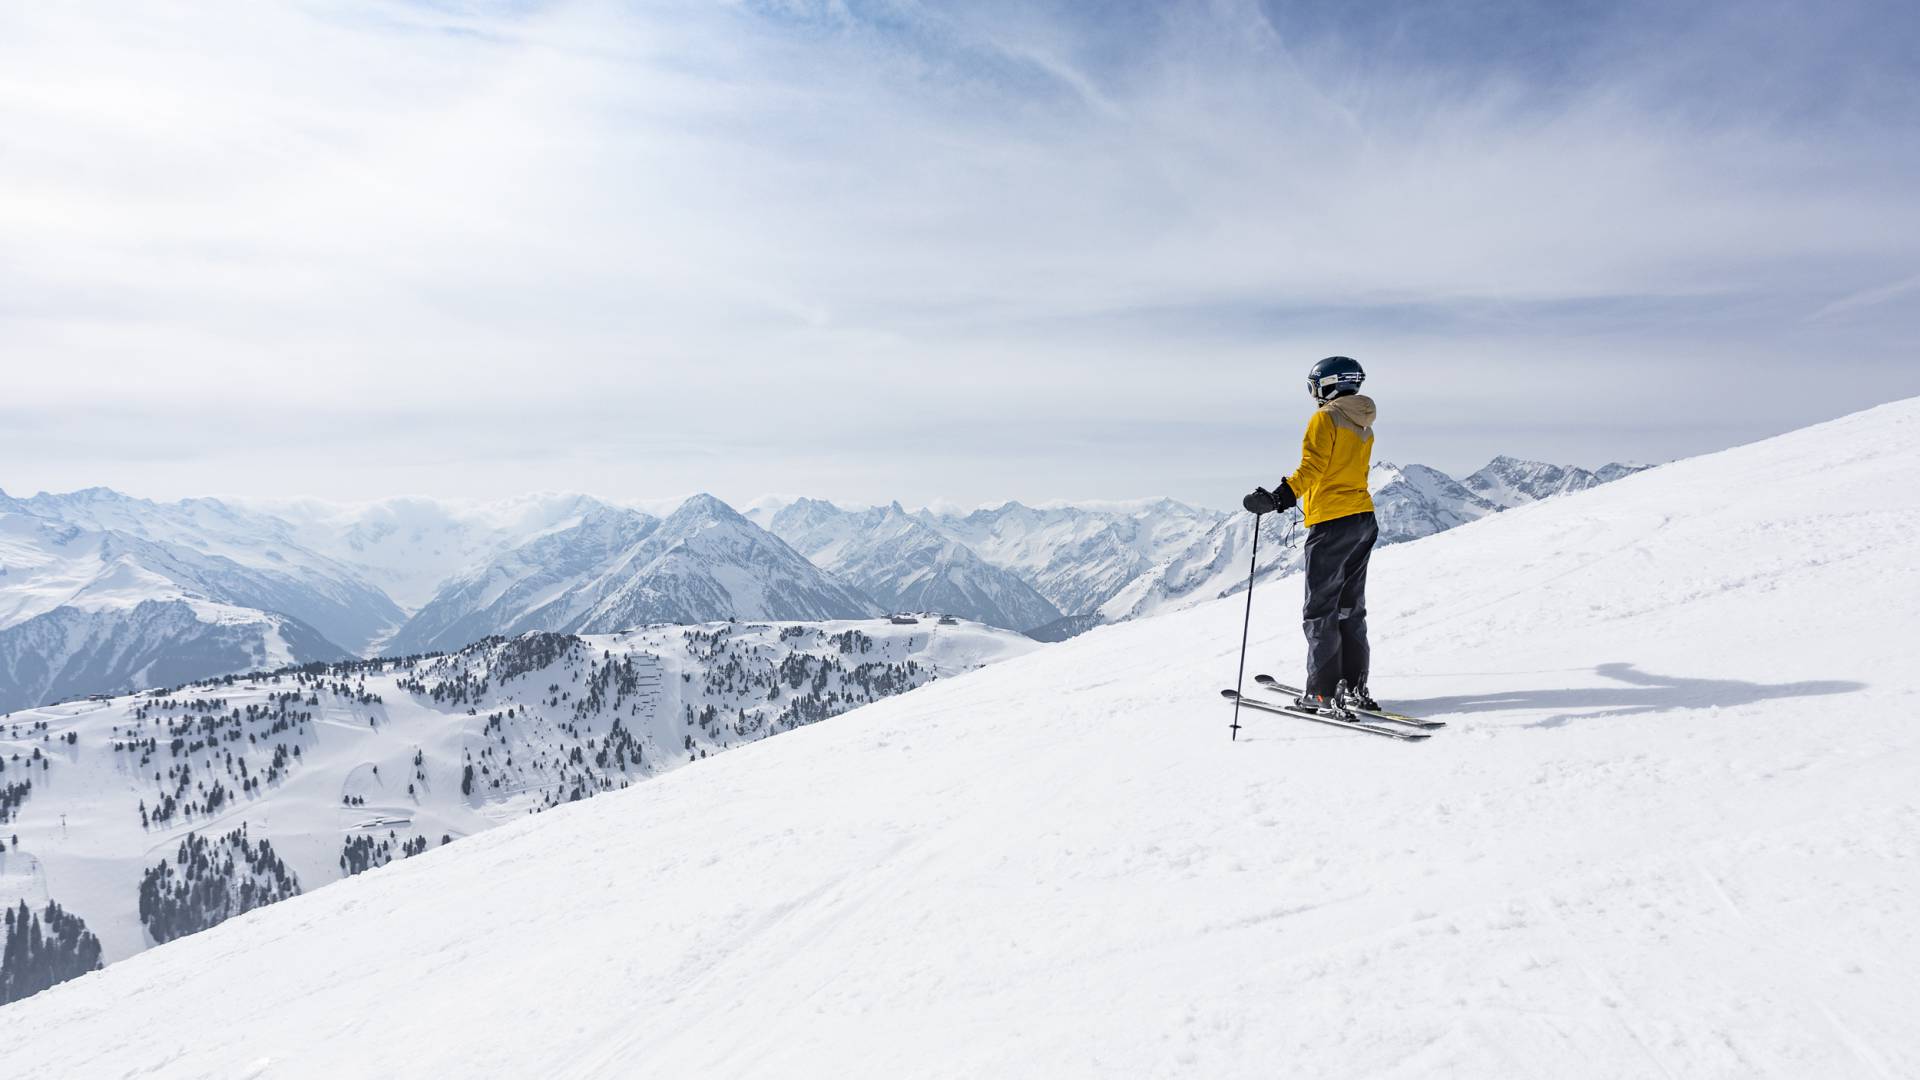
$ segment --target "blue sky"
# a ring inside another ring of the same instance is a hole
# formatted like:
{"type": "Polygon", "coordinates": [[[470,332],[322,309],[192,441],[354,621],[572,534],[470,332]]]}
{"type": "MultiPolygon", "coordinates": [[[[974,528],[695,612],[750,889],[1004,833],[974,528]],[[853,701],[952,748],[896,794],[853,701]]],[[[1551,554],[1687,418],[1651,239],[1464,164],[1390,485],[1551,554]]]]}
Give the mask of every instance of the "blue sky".
{"type": "Polygon", "coordinates": [[[119,5],[81,2],[0,10],[0,365],[0,487],[16,492],[105,484],[145,494],[490,495],[549,488],[645,498],[705,489],[738,502],[772,492],[911,502],[1171,495],[1221,506],[1288,467],[1304,412],[1303,369],[1329,352],[1360,357],[1382,408],[1380,457],[1464,471],[1501,452],[1586,464],[1683,456],[1748,440],[1920,390],[1920,15],[1902,4],[1432,4],[396,3],[119,5]]]}

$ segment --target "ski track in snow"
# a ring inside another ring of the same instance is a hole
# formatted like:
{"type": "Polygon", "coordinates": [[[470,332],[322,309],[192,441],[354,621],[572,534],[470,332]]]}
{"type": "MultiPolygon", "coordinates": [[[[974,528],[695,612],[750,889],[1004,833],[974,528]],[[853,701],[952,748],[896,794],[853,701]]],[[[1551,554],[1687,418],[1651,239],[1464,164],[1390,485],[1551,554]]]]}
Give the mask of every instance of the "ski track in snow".
{"type": "MultiPolygon", "coordinates": [[[[1376,554],[1371,597],[1380,696],[1450,721],[1432,741],[1408,745],[1245,712],[1240,743],[1226,738],[1241,598],[1109,628],[674,771],[629,790],[525,819],[233,920],[0,1011],[10,1069],[23,1076],[707,1076],[1896,1077],[1920,1075],[1914,970],[1920,963],[1920,675],[1911,659],[1920,612],[1920,402],[1910,401],[1512,511],[1376,554]]],[[[1297,578],[1257,591],[1250,671],[1299,672],[1297,578]]]]}

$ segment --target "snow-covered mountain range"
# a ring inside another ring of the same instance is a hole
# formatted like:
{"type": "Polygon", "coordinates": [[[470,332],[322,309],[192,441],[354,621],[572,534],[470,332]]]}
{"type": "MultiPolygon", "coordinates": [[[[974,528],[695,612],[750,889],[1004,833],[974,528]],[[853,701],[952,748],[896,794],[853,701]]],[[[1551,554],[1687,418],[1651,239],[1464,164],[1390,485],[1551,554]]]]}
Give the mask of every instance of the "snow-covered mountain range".
{"type": "Polygon", "coordinates": [[[1646,466],[1614,462],[1594,471],[1499,456],[1463,481],[1465,486],[1499,508],[1510,508],[1557,495],[1578,492],[1643,470],[1646,466]]]}
{"type": "Polygon", "coordinates": [[[8,625],[59,607],[102,608],[126,601],[134,576],[153,575],[234,605],[281,613],[305,623],[345,651],[359,652],[404,618],[404,613],[378,586],[368,583],[358,568],[300,545],[283,521],[204,498],[161,504],[95,487],[65,495],[42,495],[0,503],[0,528],[5,530],[7,548],[0,565],[0,625],[8,625]]]}
{"type": "Polygon", "coordinates": [[[726,619],[831,620],[877,615],[879,606],[711,496],[701,495],[689,499],[663,520],[633,510],[596,504],[584,507],[580,515],[448,582],[395,636],[386,649],[389,653],[455,648],[489,634],[512,634],[535,629],[568,632],[605,633],[657,623],[690,623],[726,619]]]}
{"type": "Polygon", "coordinates": [[[1169,498],[1126,503],[1026,506],[1015,501],[961,515],[920,511],[920,519],[978,553],[988,562],[1021,575],[1066,617],[1095,611],[1121,587],[1155,565],[1176,555],[1229,515],[1190,506],[1169,498]]]}
{"type": "MultiPolygon", "coordinates": [[[[1217,688],[1232,679],[1244,624],[1238,596],[1107,628],[443,848],[435,835],[350,817],[381,798],[403,811],[413,744],[450,761],[500,745],[480,707],[481,742],[447,752],[411,729],[345,788],[370,804],[342,812],[325,847],[346,857],[342,836],[426,837],[428,850],[76,979],[0,1011],[9,1069],[22,1076],[631,1076],[716,1076],[1689,1077],[1900,1077],[1920,1075],[1913,971],[1920,963],[1919,669],[1910,657],[1920,622],[1920,399],[1475,520],[1373,557],[1374,690],[1448,727],[1411,745],[1259,713],[1231,741],[1217,688]],[[1868,581],[1875,602],[1839,604],[1868,581]]],[[[1250,669],[1297,673],[1303,661],[1297,577],[1254,595],[1250,669]]],[[[571,703],[609,676],[594,648],[587,656],[486,690],[571,703]]],[[[326,687],[298,687],[330,715],[312,737],[346,739],[370,707],[326,687]]],[[[54,755],[84,706],[60,706],[28,745],[54,755]]],[[[58,849],[58,824],[37,817],[25,855],[58,849]]],[[[274,865],[256,852],[233,871],[277,888],[274,865]]],[[[472,671],[449,669],[419,682],[458,694],[472,671]]],[[[426,770],[437,792],[458,780],[438,764],[426,770]]]]}
{"type": "Polygon", "coordinates": [[[241,523],[195,502],[162,507],[95,491],[60,499],[13,500],[0,510],[0,710],[127,686],[150,686],[206,674],[293,662],[339,659],[350,654],[333,637],[362,644],[405,615],[385,594],[329,560],[288,543],[259,524],[250,541],[241,523]],[[177,539],[186,532],[205,538],[196,546],[177,539]]]}
{"type": "MultiPolygon", "coordinates": [[[[652,624],[739,619],[816,620],[862,617],[893,609],[938,610],[1054,641],[1095,626],[1171,610],[1237,589],[1250,535],[1246,515],[1191,507],[1172,500],[1031,507],[1014,502],[963,513],[884,507],[846,509],[815,499],[764,502],[744,516],[711,495],[696,495],[662,517],[585,495],[548,493],[477,505],[407,497],[348,507],[306,500],[235,503],[206,498],[161,503],[98,489],[20,499],[0,494],[0,711],[76,696],[158,686],[270,665],[456,649],[488,635],[528,632],[604,633],[652,624]]],[[[1424,466],[1379,466],[1374,476],[1386,542],[1413,540],[1509,507],[1585,488],[1633,470],[1615,465],[1594,473],[1500,457],[1462,483],[1424,466]]],[[[1262,569],[1282,571],[1298,562],[1298,532],[1276,518],[1262,569]]]]}
{"type": "Polygon", "coordinates": [[[604,501],[579,493],[540,493],[481,503],[398,496],[367,503],[345,505],[310,499],[268,500],[247,503],[248,508],[280,519],[300,543],[352,566],[409,612],[417,611],[434,598],[453,576],[505,554],[543,534],[577,523],[587,513],[609,507],[604,501]]]}
{"type": "Polygon", "coordinates": [[[918,622],[714,623],[585,636],[541,632],[487,641],[441,656],[317,665],[188,684],[166,691],[17,711],[0,722],[0,890],[0,908],[55,902],[84,921],[108,963],[254,907],[560,804],[617,789],[700,758],[1040,647],[1014,632],[929,618],[918,622]],[[192,852],[201,843],[212,845],[205,861],[192,852]]]}
{"type": "Polygon", "coordinates": [[[1061,612],[1015,571],[992,564],[970,548],[906,512],[898,503],[862,511],[844,511],[821,500],[801,499],[765,517],[765,527],[821,567],[833,572],[888,609],[937,610],[998,626],[1023,630],[1059,619],[1061,612]]]}
{"type": "MultiPolygon", "coordinates": [[[[1463,482],[1427,466],[1375,463],[1369,479],[1383,546],[1423,538],[1525,504],[1588,489],[1602,482],[1600,474],[1502,457],[1463,482]]],[[[1184,548],[1127,582],[1076,629],[1163,613],[1245,590],[1253,557],[1253,521],[1244,514],[1224,516],[1184,548]]],[[[1298,570],[1303,558],[1306,533],[1297,514],[1269,515],[1262,521],[1257,580],[1298,570]]],[[[1613,464],[1600,471],[1612,480],[1631,475],[1647,467],[1613,464]]]]}

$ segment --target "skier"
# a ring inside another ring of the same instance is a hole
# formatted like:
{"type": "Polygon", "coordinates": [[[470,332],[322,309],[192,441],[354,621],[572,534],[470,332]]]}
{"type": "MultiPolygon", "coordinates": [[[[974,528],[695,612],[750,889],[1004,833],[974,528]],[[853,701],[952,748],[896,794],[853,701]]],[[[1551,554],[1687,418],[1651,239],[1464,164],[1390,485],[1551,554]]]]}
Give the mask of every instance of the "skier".
{"type": "Polygon", "coordinates": [[[1379,709],[1367,689],[1370,657],[1366,626],[1365,587],[1369,557],[1379,534],[1368,486],[1376,405],[1358,392],[1365,376],[1360,363],[1346,356],[1332,356],[1311,366],[1307,388],[1319,405],[1307,424],[1299,468],[1270,491],[1259,487],[1243,499],[1243,507],[1257,515],[1301,506],[1308,531],[1305,547],[1305,598],[1303,624],[1308,646],[1307,679],[1296,706],[1316,713],[1351,718],[1351,709],[1379,709]]]}

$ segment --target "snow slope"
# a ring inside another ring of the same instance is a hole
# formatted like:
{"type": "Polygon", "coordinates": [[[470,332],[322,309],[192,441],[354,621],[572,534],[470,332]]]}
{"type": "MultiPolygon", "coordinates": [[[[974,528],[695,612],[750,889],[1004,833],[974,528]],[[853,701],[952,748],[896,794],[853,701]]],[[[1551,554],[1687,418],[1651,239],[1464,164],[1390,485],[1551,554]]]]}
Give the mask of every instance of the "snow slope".
{"type": "Polygon", "coordinates": [[[152,944],[138,907],[142,873],[173,855],[191,832],[213,839],[245,825],[252,841],[269,840],[306,892],[344,877],[343,845],[351,839],[439,844],[578,797],[595,795],[882,697],[1040,648],[1022,635],[981,626],[863,622],[672,626],[581,638],[549,634],[482,643],[445,657],[356,662],[322,673],[270,672],[105,701],[81,701],[0,715],[0,789],[27,780],[33,786],[11,821],[0,811],[0,869],[0,908],[52,898],[81,916],[114,963],[152,944]]]}
{"type": "MultiPolygon", "coordinates": [[[[1429,743],[1403,744],[1257,715],[1233,744],[1216,688],[1232,676],[1242,612],[1234,599],[1109,628],[272,906],[7,1008],[8,1066],[20,1076],[736,1076],[1887,1077],[1920,1075],[1914,968],[1920,964],[1920,672],[1911,660],[1920,619],[1920,401],[1905,401],[1808,430],[1504,513],[1376,555],[1372,603],[1382,694],[1452,724],[1429,743]]],[[[1256,593],[1255,668],[1298,670],[1295,578],[1256,593]]]]}

